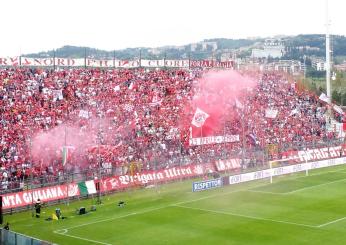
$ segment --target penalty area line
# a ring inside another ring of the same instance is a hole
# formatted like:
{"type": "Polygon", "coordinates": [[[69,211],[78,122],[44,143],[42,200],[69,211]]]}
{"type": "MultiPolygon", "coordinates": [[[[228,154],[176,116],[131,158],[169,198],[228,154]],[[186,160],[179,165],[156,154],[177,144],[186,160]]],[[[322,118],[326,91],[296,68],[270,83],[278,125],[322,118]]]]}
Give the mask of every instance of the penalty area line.
{"type": "Polygon", "coordinates": [[[335,220],[333,220],[332,221],[316,226],[319,228],[320,228],[333,224],[346,219],[346,216],[335,220]]]}

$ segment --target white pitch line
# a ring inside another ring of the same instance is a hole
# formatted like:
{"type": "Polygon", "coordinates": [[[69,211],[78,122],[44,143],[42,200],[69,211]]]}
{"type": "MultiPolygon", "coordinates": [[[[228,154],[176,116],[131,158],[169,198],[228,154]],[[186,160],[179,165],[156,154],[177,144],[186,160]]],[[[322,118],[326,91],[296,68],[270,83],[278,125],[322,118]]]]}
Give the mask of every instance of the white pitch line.
{"type": "Polygon", "coordinates": [[[68,234],[58,233],[54,232],[57,234],[59,234],[65,236],[74,238],[86,241],[100,244],[107,245],[113,245],[109,243],[106,243],[90,239],[89,239],[82,237],[72,235],[68,234]]]}
{"type": "Polygon", "coordinates": [[[63,234],[67,233],[67,229],[62,229],[58,230],[55,230],[54,233],[63,234]]]}
{"type": "Polygon", "coordinates": [[[248,189],[250,190],[245,190],[249,192],[260,193],[264,194],[279,195],[286,195],[286,193],[271,192],[267,191],[263,191],[252,189],[248,189]]]}
{"type": "MultiPolygon", "coordinates": [[[[131,213],[124,215],[110,218],[106,219],[99,220],[87,223],[84,223],[79,225],[73,226],[66,228],[58,230],[56,230],[53,232],[60,234],[64,234],[59,231],[66,230],[66,232],[71,229],[72,229],[85,226],[94,224],[103,222],[108,221],[119,219],[134,215],[142,213],[144,213],[156,210],[157,209],[152,209],[150,210],[146,210],[142,212],[132,213],[131,213]]],[[[159,209],[161,208],[156,208],[159,209]]]]}
{"type": "Polygon", "coordinates": [[[332,221],[316,226],[319,228],[324,227],[328,225],[333,224],[335,223],[346,219],[346,216],[332,221]]]}
{"type": "Polygon", "coordinates": [[[179,205],[175,205],[173,206],[187,209],[197,210],[201,211],[227,215],[240,217],[257,220],[274,222],[275,223],[280,223],[293,225],[306,227],[313,228],[317,228],[317,226],[304,224],[286,221],[276,220],[258,217],[254,216],[238,214],[230,212],[226,212],[214,210],[198,208],[191,207],[179,205]]]}
{"type": "Polygon", "coordinates": [[[346,178],[342,179],[341,179],[334,181],[329,182],[316,185],[306,187],[295,190],[289,192],[285,192],[282,194],[290,194],[302,191],[309,189],[315,188],[318,187],[327,185],[340,182],[345,181],[346,181],[346,178]]]}
{"type": "Polygon", "coordinates": [[[345,179],[341,179],[334,181],[323,183],[315,185],[305,187],[301,188],[291,191],[287,192],[283,192],[279,193],[275,192],[263,191],[253,189],[249,189],[246,191],[250,192],[261,193],[265,194],[280,195],[286,195],[291,194],[302,191],[309,189],[310,189],[314,188],[331,184],[341,182],[346,180],[346,177],[345,179]]]}

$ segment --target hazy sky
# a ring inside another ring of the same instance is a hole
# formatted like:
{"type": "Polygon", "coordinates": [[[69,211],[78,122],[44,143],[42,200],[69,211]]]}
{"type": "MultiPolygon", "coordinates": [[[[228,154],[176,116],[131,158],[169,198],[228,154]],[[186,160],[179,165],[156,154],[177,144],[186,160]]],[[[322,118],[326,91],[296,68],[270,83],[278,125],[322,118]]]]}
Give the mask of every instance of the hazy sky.
{"type": "MultiPolygon", "coordinates": [[[[52,49],[67,45],[87,46],[102,49],[111,50],[129,47],[154,47],[168,45],[180,45],[200,41],[206,38],[224,37],[229,38],[242,38],[258,36],[264,37],[282,34],[325,33],[325,0],[208,0],[80,0],[0,0],[0,13],[1,19],[0,56],[15,55],[52,49]]],[[[346,0],[329,0],[329,7],[332,33],[346,35],[346,14],[346,0]]]]}

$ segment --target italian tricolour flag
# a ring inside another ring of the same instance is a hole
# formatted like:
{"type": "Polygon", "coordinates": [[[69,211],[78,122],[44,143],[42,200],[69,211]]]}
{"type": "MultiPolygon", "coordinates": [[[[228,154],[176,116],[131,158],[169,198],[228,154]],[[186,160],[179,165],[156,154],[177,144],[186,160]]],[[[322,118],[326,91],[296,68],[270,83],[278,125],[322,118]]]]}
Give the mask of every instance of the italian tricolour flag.
{"type": "Polygon", "coordinates": [[[96,189],[95,183],[94,180],[91,180],[87,181],[78,183],[78,187],[80,191],[80,195],[83,196],[90,194],[95,194],[97,192],[96,189]]]}

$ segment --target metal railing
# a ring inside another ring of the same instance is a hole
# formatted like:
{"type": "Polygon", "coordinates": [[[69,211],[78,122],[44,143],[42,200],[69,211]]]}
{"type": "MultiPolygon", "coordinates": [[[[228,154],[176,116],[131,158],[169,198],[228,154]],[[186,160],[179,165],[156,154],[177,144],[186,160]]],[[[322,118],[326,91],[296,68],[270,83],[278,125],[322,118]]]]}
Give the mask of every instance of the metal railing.
{"type": "Polygon", "coordinates": [[[0,244],[5,245],[49,245],[54,244],[49,242],[41,240],[25,235],[15,232],[8,230],[2,229],[1,227],[0,232],[0,244]]]}

